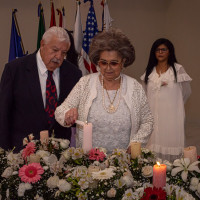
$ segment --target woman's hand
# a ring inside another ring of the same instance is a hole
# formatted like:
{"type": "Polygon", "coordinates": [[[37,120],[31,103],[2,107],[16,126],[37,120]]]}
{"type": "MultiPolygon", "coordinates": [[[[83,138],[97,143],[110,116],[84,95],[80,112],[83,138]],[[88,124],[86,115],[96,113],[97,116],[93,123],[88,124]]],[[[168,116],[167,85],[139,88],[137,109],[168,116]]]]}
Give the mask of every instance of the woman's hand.
{"type": "Polygon", "coordinates": [[[71,109],[67,112],[65,114],[65,119],[66,125],[70,126],[74,124],[78,117],[78,112],[77,108],[73,108],[71,109]]]}

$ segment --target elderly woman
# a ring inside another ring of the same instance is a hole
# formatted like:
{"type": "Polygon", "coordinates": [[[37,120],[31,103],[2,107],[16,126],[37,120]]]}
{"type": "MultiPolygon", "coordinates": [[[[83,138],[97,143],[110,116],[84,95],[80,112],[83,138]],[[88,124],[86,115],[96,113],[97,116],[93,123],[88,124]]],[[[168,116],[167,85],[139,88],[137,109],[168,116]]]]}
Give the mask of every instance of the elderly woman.
{"type": "MultiPolygon", "coordinates": [[[[110,152],[116,148],[126,149],[126,147],[130,153],[130,149],[129,145],[131,141],[140,141],[143,145],[147,143],[150,133],[151,135],[153,124],[153,120],[144,91],[139,83],[134,79],[122,73],[123,69],[133,63],[135,59],[135,53],[134,48],[127,37],[119,30],[112,29],[106,32],[102,32],[96,35],[91,42],[89,55],[90,59],[97,67],[99,72],[82,77],[62,104],[56,109],[55,116],[57,121],[63,126],[71,126],[76,120],[87,121],[93,123],[93,147],[104,147],[110,152]]],[[[77,127],[77,131],[76,142],[78,146],[82,146],[82,140],[83,132],[80,127],[77,127]]]]}

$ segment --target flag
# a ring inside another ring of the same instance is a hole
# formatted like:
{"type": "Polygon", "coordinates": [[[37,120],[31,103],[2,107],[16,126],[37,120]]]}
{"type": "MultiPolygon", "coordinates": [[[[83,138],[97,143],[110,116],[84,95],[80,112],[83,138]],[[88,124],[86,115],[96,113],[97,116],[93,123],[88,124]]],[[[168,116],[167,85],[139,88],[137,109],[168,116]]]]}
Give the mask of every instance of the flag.
{"type": "Polygon", "coordinates": [[[21,37],[18,26],[17,20],[15,14],[17,11],[17,9],[14,9],[12,12],[12,17],[11,34],[10,41],[9,58],[8,60],[9,62],[17,58],[24,56],[24,52],[23,45],[21,38],[21,37]]]}
{"type": "Polygon", "coordinates": [[[40,42],[45,31],[45,22],[44,17],[43,8],[41,3],[39,3],[38,7],[38,11],[39,23],[38,30],[37,45],[37,49],[41,48],[40,47],[40,42]]]}
{"type": "Polygon", "coordinates": [[[103,8],[103,12],[102,25],[102,30],[106,30],[107,31],[111,26],[112,28],[112,23],[113,19],[111,18],[107,2],[107,0],[103,0],[102,2],[104,10],[103,8]]]}
{"type": "MultiPolygon", "coordinates": [[[[89,11],[87,16],[86,27],[83,42],[82,49],[82,53],[84,61],[85,68],[86,68],[89,73],[96,72],[97,72],[96,68],[94,64],[90,62],[88,54],[89,52],[89,46],[92,38],[98,33],[98,29],[96,17],[94,8],[93,4],[93,0],[90,0],[89,1],[90,1],[90,6],[89,11]]],[[[87,2],[88,0],[86,0],[84,0],[84,3],[87,2]]]]}
{"type": "Polygon", "coordinates": [[[80,5],[80,1],[77,1],[77,9],[75,22],[74,31],[74,40],[75,48],[78,54],[80,55],[81,53],[82,45],[83,41],[83,37],[82,24],[81,20],[80,5]]]}
{"type": "Polygon", "coordinates": [[[50,27],[55,26],[56,26],[55,14],[54,9],[54,4],[55,3],[51,2],[51,16],[50,27]]]}
{"type": "Polygon", "coordinates": [[[57,11],[58,16],[59,14],[59,27],[62,27],[63,25],[63,18],[62,13],[60,9],[56,9],[57,11]]]}
{"type": "Polygon", "coordinates": [[[65,8],[63,6],[62,11],[62,26],[65,30],[66,29],[66,25],[65,12],[65,8]]]}

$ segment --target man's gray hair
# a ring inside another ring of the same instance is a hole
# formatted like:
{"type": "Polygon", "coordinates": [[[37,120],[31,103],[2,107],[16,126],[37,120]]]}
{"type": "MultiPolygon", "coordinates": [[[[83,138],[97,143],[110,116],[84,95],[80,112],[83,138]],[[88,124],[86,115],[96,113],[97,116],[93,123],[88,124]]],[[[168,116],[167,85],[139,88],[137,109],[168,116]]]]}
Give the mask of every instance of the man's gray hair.
{"type": "Polygon", "coordinates": [[[50,28],[43,34],[42,41],[43,39],[45,43],[48,43],[52,37],[52,36],[56,36],[58,39],[58,40],[62,42],[63,41],[64,41],[70,45],[71,44],[69,36],[66,30],[63,28],[55,26],[54,26],[50,28]]]}

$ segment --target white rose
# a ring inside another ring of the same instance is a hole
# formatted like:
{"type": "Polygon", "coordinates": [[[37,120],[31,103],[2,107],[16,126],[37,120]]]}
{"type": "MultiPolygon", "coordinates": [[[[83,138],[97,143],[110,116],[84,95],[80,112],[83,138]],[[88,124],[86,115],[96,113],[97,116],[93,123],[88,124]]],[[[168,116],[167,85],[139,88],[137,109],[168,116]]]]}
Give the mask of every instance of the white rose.
{"type": "Polygon", "coordinates": [[[18,171],[15,171],[11,174],[13,175],[17,175],[18,173],[18,171]]]}
{"type": "Polygon", "coordinates": [[[168,162],[170,161],[164,160],[163,163],[164,164],[166,165],[168,173],[169,172],[171,171],[173,166],[172,163],[168,162]]]}
{"type": "Polygon", "coordinates": [[[107,195],[109,198],[114,198],[116,195],[116,190],[114,188],[110,188],[112,189],[108,190],[107,195]]]}
{"type": "Polygon", "coordinates": [[[19,183],[18,194],[19,197],[25,196],[24,195],[26,188],[25,190],[25,185],[26,184],[22,183],[20,185],[19,183]]]}
{"type": "Polygon", "coordinates": [[[131,176],[123,176],[122,179],[124,183],[125,183],[127,187],[132,187],[134,183],[133,177],[131,176]]]}
{"type": "Polygon", "coordinates": [[[69,145],[70,144],[69,140],[62,140],[60,143],[61,148],[66,149],[69,145]]]}
{"type": "Polygon", "coordinates": [[[62,179],[60,181],[59,179],[58,185],[57,185],[60,191],[65,192],[70,190],[71,188],[71,184],[69,184],[66,180],[62,179]]]}
{"type": "Polygon", "coordinates": [[[23,197],[24,195],[25,190],[24,190],[20,188],[19,190],[18,188],[18,195],[19,197],[23,197]]]}
{"type": "Polygon", "coordinates": [[[40,156],[40,158],[49,157],[50,156],[50,152],[42,150],[38,150],[36,153],[36,155],[40,156]]]}
{"type": "Polygon", "coordinates": [[[32,189],[32,185],[28,183],[22,183],[20,184],[19,185],[18,192],[18,196],[21,196],[19,197],[24,196],[25,191],[28,190],[32,189]]]}
{"type": "Polygon", "coordinates": [[[24,186],[26,190],[28,190],[32,189],[32,185],[29,183],[25,183],[24,186]]]}
{"type": "Polygon", "coordinates": [[[142,175],[145,177],[149,177],[153,176],[153,167],[151,166],[144,166],[142,169],[142,175]]]}
{"type": "Polygon", "coordinates": [[[67,161],[70,157],[70,152],[69,154],[68,150],[65,150],[62,154],[65,158],[67,161]]]}
{"type": "Polygon", "coordinates": [[[10,167],[9,167],[5,169],[1,176],[5,178],[9,178],[13,173],[13,169],[10,167]]]}
{"type": "Polygon", "coordinates": [[[57,143],[55,142],[57,141],[53,140],[51,141],[52,145],[55,145],[57,143]]]}
{"type": "Polygon", "coordinates": [[[49,169],[49,167],[48,166],[44,166],[43,168],[45,171],[49,169]]]}
{"type": "Polygon", "coordinates": [[[197,190],[197,185],[191,185],[189,186],[190,190],[195,191],[197,190]]]}
{"type": "Polygon", "coordinates": [[[199,179],[195,177],[192,177],[191,180],[190,184],[194,186],[198,186],[199,182],[199,179]]]}
{"type": "Polygon", "coordinates": [[[50,188],[56,188],[58,184],[59,180],[59,177],[57,176],[52,176],[54,177],[50,177],[47,181],[47,186],[50,188]]]}

